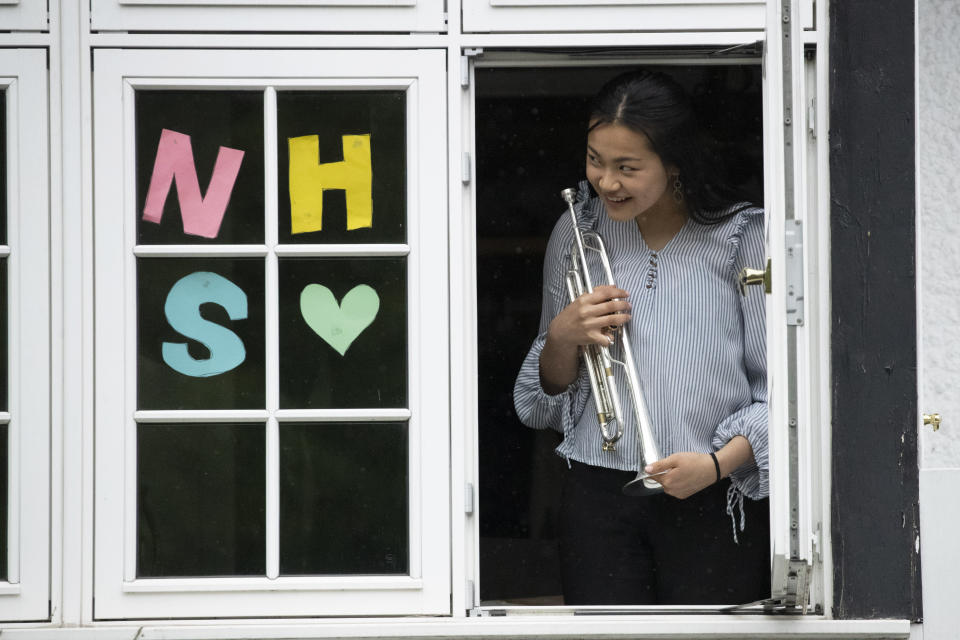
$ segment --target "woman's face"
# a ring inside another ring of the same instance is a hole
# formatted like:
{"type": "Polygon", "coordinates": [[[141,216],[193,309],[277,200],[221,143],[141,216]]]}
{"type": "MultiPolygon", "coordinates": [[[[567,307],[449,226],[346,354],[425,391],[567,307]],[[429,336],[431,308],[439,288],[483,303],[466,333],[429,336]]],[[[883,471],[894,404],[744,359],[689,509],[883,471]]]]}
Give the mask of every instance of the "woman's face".
{"type": "Polygon", "coordinates": [[[655,152],[651,150],[648,138],[643,134],[619,124],[600,124],[589,131],[587,142],[586,174],[589,181],[604,203],[608,216],[616,221],[627,221],[646,213],[652,213],[661,205],[673,201],[672,192],[667,189],[672,182],[671,173],[655,152]]]}

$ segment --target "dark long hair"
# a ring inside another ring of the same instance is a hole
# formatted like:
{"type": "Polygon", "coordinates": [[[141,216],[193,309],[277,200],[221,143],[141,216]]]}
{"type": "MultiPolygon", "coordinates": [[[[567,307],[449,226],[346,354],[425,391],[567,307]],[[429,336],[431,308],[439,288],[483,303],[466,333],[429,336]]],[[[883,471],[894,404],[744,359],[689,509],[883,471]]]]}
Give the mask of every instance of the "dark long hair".
{"type": "Polygon", "coordinates": [[[621,125],[646,136],[653,150],[665,165],[673,165],[677,167],[682,185],[682,190],[691,218],[703,224],[715,224],[747,206],[745,194],[721,178],[719,159],[699,127],[692,104],[684,89],[667,74],[641,69],[618,75],[605,84],[591,102],[589,131],[602,124],[621,125]]]}

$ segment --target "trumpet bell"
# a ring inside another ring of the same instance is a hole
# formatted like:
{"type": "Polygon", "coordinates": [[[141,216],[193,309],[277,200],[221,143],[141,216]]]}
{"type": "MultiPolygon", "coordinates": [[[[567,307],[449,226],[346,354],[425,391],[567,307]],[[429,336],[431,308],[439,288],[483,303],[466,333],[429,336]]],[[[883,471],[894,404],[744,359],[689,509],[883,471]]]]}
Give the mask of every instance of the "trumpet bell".
{"type": "MultiPolygon", "coordinates": [[[[663,488],[661,484],[652,478],[655,477],[641,472],[634,479],[623,486],[622,493],[628,496],[648,496],[663,492],[663,488]]],[[[657,476],[662,474],[653,474],[657,476]]]]}

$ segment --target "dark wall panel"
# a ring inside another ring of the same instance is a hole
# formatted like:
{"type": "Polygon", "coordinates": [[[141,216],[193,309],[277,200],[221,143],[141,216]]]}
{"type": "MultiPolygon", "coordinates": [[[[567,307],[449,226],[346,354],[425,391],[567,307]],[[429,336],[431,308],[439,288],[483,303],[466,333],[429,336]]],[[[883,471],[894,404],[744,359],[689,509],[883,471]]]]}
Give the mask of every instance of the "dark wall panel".
{"type": "Polygon", "coordinates": [[[917,385],[915,235],[915,208],[914,0],[889,0],[879,8],[875,0],[845,0],[830,4],[830,161],[831,165],[833,453],[832,535],[834,563],[834,614],[839,618],[921,618],[920,580],[917,439],[917,385]]]}

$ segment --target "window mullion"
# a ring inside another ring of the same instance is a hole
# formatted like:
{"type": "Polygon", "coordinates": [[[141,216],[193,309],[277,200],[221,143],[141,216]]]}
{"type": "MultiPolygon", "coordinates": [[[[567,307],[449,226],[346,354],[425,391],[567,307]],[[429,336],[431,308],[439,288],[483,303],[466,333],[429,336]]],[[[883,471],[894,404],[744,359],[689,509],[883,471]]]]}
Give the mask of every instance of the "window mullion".
{"type": "Polygon", "coordinates": [[[265,239],[268,250],[265,275],[266,311],[266,408],[270,416],[266,425],[266,528],[267,578],[274,579],[279,576],[280,543],[279,538],[279,508],[280,498],[279,475],[279,426],[276,415],[279,405],[279,323],[278,258],[276,253],[278,230],[277,196],[278,192],[277,147],[277,108],[275,87],[266,87],[264,99],[265,112],[264,129],[265,172],[265,239]]]}

